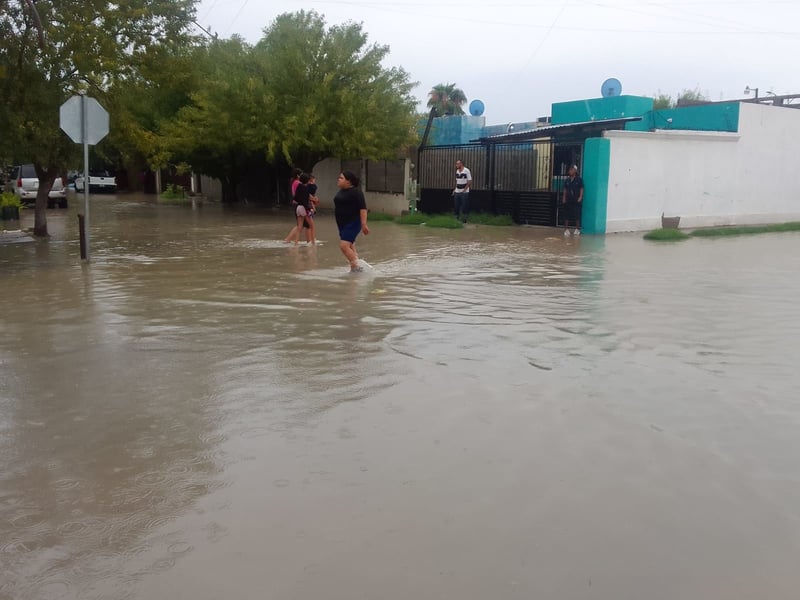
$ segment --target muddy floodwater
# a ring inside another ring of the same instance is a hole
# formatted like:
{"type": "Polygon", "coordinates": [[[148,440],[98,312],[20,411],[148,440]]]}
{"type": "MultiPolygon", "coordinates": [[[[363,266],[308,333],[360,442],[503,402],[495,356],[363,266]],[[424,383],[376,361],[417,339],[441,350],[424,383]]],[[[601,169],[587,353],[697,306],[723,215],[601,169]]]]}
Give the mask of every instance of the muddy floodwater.
{"type": "MultiPolygon", "coordinates": [[[[459,599],[727,600],[761,598],[794,600],[800,596],[800,234],[788,233],[664,244],[645,242],[640,234],[566,239],[556,229],[472,227],[456,231],[375,222],[357,246],[372,268],[351,276],[341,255],[332,216],[318,216],[320,247],[286,247],[280,242],[292,225],[288,212],[262,207],[159,207],[149,199],[121,196],[92,198],[92,263],[80,262],[75,198],[67,211],[49,210],[50,241],[0,246],[0,599],[459,599]]],[[[32,225],[32,212],[24,210],[22,227],[32,225]]]]}

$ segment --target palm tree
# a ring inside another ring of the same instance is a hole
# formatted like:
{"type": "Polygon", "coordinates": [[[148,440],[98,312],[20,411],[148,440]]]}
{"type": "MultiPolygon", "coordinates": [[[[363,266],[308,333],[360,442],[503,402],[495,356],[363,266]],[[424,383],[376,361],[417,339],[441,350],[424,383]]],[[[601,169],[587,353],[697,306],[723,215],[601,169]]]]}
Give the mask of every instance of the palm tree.
{"type": "Polygon", "coordinates": [[[456,84],[448,84],[436,84],[429,93],[428,108],[436,108],[438,115],[464,115],[465,113],[462,107],[467,101],[466,96],[462,90],[456,87],[456,84]]]}

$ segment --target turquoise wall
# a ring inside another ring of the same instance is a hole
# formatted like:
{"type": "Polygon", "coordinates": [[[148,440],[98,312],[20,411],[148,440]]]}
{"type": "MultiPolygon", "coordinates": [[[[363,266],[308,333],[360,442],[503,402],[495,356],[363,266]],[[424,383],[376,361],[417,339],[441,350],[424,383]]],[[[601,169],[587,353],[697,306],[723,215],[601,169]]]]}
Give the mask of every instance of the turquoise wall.
{"type": "Polygon", "coordinates": [[[739,120],[739,102],[723,103],[689,106],[653,111],[647,115],[643,121],[647,121],[649,129],[708,131],[737,132],[739,120]]]}
{"type": "MultiPolygon", "coordinates": [[[[629,117],[640,117],[653,110],[653,99],[644,97],[623,95],[614,97],[589,99],[552,104],[552,125],[564,124],[629,117]]],[[[637,123],[632,123],[631,126],[642,126],[637,123]]]]}
{"type": "MultiPolygon", "coordinates": [[[[427,144],[436,146],[468,144],[481,137],[485,124],[485,117],[482,116],[478,117],[465,115],[466,116],[454,116],[436,117],[432,123],[427,144]]],[[[420,133],[424,132],[424,123],[422,129],[420,133]]]]}
{"type": "Polygon", "coordinates": [[[606,230],[609,174],[611,148],[611,140],[606,138],[590,138],[585,141],[583,161],[583,179],[585,188],[582,212],[582,231],[586,234],[605,234],[606,230]]]}

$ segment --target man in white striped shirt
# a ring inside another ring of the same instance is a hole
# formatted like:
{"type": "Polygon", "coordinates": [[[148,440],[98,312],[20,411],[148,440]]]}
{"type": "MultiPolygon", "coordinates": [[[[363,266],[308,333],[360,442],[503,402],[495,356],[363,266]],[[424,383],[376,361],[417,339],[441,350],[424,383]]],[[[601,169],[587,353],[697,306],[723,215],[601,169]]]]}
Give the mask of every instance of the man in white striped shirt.
{"type": "Polygon", "coordinates": [[[456,218],[466,223],[469,212],[469,194],[472,178],[470,170],[464,166],[462,160],[456,160],[456,186],[453,192],[454,204],[454,214],[456,218]]]}

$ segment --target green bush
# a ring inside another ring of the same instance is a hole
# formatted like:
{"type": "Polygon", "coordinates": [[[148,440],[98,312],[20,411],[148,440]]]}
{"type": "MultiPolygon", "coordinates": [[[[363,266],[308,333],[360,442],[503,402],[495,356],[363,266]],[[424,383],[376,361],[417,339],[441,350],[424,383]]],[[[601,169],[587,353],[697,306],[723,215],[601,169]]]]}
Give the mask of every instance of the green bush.
{"type": "Polygon", "coordinates": [[[431,217],[424,213],[416,212],[403,215],[396,221],[399,223],[405,225],[418,225],[426,223],[431,217]]]}
{"type": "Polygon", "coordinates": [[[460,229],[464,227],[464,225],[461,221],[450,215],[438,215],[434,216],[430,216],[426,223],[428,227],[452,229],[460,229]]]}
{"type": "Polygon", "coordinates": [[[158,201],[159,204],[168,205],[174,205],[178,206],[189,205],[193,202],[190,198],[182,198],[180,197],[176,198],[166,197],[161,196],[158,201]]]}
{"type": "Polygon", "coordinates": [[[785,223],[757,226],[721,227],[695,230],[690,234],[694,237],[721,237],[737,235],[748,235],[762,233],[784,232],[791,231],[800,231],[800,222],[789,222],[785,223]]]}
{"type": "Polygon", "coordinates": [[[170,184],[172,185],[167,186],[166,190],[160,194],[162,199],[172,200],[185,198],[185,192],[184,188],[175,184],[170,184]]]}
{"type": "Polygon", "coordinates": [[[368,220],[371,222],[389,221],[392,222],[396,220],[395,216],[386,213],[378,212],[368,212],[368,220]]]}
{"type": "Polygon", "coordinates": [[[689,238],[687,234],[677,229],[656,229],[645,234],[644,239],[656,241],[678,241],[685,240],[689,238]]]}
{"type": "Polygon", "coordinates": [[[492,226],[511,226],[514,224],[511,216],[507,215],[494,215],[486,213],[474,213],[469,215],[468,222],[474,224],[478,224],[492,226]]]}
{"type": "Polygon", "coordinates": [[[18,196],[14,193],[9,191],[4,191],[0,196],[0,207],[15,207],[20,208],[22,207],[22,203],[18,196]]]}

